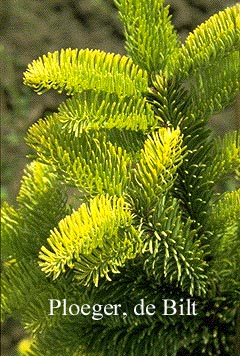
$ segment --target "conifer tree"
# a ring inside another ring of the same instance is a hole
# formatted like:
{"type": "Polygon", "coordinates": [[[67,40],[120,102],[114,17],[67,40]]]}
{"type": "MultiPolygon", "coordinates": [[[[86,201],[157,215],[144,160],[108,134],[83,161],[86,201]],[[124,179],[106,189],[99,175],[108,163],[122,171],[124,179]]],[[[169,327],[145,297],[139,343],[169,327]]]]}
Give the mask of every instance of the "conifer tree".
{"type": "Polygon", "coordinates": [[[26,142],[32,148],[31,161],[26,168],[22,180],[16,207],[4,204],[2,211],[2,256],[3,260],[2,289],[3,316],[10,314],[19,318],[32,337],[31,349],[26,354],[36,356],[186,356],[211,355],[232,356],[235,352],[240,286],[239,264],[240,260],[240,155],[239,132],[234,131],[218,138],[208,127],[209,118],[233,102],[240,90],[240,4],[227,8],[196,28],[182,45],[172,24],[168,6],[161,0],[116,0],[126,39],[127,56],[86,49],[64,49],[44,55],[30,64],[24,75],[24,83],[40,94],[51,89],[67,93],[68,97],[60,106],[57,112],[42,118],[29,129],[26,142]],[[235,181],[235,190],[217,193],[216,185],[231,174],[235,181]]]}

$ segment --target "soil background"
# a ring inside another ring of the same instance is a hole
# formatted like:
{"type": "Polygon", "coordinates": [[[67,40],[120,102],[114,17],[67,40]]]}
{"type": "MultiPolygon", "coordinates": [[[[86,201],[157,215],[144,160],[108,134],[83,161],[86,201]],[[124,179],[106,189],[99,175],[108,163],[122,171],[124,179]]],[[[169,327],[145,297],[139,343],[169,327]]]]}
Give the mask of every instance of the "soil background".
{"type": "MultiPolygon", "coordinates": [[[[123,29],[118,17],[117,12],[112,0],[1,0],[0,5],[0,69],[1,137],[1,198],[14,205],[24,167],[27,162],[28,149],[24,141],[27,130],[35,121],[47,113],[56,110],[62,98],[52,92],[39,96],[22,84],[23,73],[31,61],[46,53],[63,48],[95,48],[110,52],[125,54],[123,29]]],[[[229,6],[234,5],[238,1],[214,0],[166,0],[165,3],[170,5],[170,11],[173,17],[173,22],[179,32],[182,41],[184,41],[189,32],[213,14],[229,6]]],[[[235,103],[221,114],[212,118],[209,125],[220,134],[240,126],[240,98],[238,97],[235,103]]],[[[2,327],[2,354],[6,356],[15,355],[13,347],[17,344],[24,334],[18,324],[10,318],[2,327]]]]}

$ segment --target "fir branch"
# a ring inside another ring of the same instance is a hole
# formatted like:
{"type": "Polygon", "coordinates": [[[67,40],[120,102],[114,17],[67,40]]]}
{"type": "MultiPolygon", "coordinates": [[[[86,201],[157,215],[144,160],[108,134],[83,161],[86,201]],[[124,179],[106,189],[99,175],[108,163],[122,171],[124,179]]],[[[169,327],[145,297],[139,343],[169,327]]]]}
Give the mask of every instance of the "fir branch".
{"type": "Polygon", "coordinates": [[[209,221],[212,226],[214,231],[222,233],[224,235],[225,230],[229,228],[234,228],[234,225],[238,223],[240,214],[240,189],[230,192],[226,192],[222,194],[218,202],[214,204],[212,208],[211,217],[209,221]]]}
{"type": "Polygon", "coordinates": [[[66,204],[66,196],[62,185],[49,167],[38,162],[33,161],[25,170],[22,180],[19,194],[17,199],[19,204],[15,209],[6,205],[3,209],[3,227],[2,232],[3,250],[4,254],[8,254],[19,261],[23,258],[34,259],[37,255],[40,247],[52,228],[70,211],[66,204]],[[30,243],[34,236],[34,244],[30,243]],[[38,227],[41,221],[41,228],[38,227]],[[28,218],[26,221],[26,215],[28,218]]]}
{"type": "Polygon", "coordinates": [[[175,58],[179,51],[180,47],[180,42],[172,24],[170,20],[171,18],[169,15],[168,6],[163,6],[164,1],[162,0],[141,1],[137,0],[115,0],[120,12],[120,17],[125,27],[126,47],[128,53],[133,59],[133,61],[150,74],[161,70],[165,75],[170,76],[175,65],[175,58]]]}
{"type": "Polygon", "coordinates": [[[193,223],[190,219],[183,222],[180,209],[177,200],[164,196],[159,198],[158,203],[152,211],[148,218],[143,220],[142,229],[145,233],[145,245],[144,249],[150,253],[145,260],[144,268],[146,269],[148,278],[154,278],[156,282],[160,284],[165,283],[172,283],[182,289],[182,291],[191,296],[196,295],[200,296],[205,294],[207,290],[207,286],[206,271],[207,267],[206,258],[207,249],[203,242],[203,237],[199,238],[196,230],[192,229],[193,223]]]}
{"type": "Polygon", "coordinates": [[[43,246],[39,256],[40,260],[39,264],[44,272],[48,275],[53,275],[54,280],[62,273],[66,273],[66,267],[77,270],[78,280],[81,280],[88,285],[91,279],[97,287],[99,278],[104,276],[109,279],[109,272],[119,273],[118,267],[123,266],[126,260],[134,258],[140,252],[141,244],[138,236],[139,234],[131,225],[132,218],[126,204],[122,198],[108,198],[104,196],[98,196],[89,202],[89,207],[83,203],[79,209],[63,219],[58,225],[58,229],[54,229],[47,241],[50,246],[51,250],[43,246]]]}
{"type": "Polygon", "coordinates": [[[238,2],[235,6],[226,8],[225,10],[214,15],[204,23],[197,27],[187,38],[179,56],[179,62],[178,73],[188,78],[196,71],[203,70],[220,62],[230,54],[240,50],[240,24],[239,17],[240,5],[238,2]]]}
{"type": "Polygon", "coordinates": [[[183,160],[183,156],[182,137],[179,129],[173,130],[164,128],[160,128],[159,130],[154,132],[148,136],[141,151],[141,159],[136,163],[136,167],[133,172],[132,189],[131,195],[136,197],[137,201],[138,201],[137,206],[145,209],[151,207],[159,197],[160,193],[163,191],[167,192],[173,184],[176,177],[176,172],[183,160]]]}
{"type": "Polygon", "coordinates": [[[165,77],[162,73],[152,76],[152,82],[147,95],[148,100],[151,105],[154,112],[158,120],[160,125],[165,126],[172,126],[176,129],[186,117],[188,114],[189,99],[189,94],[180,81],[179,83],[175,77],[169,78],[165,77]]]}
{"type": "Polygon", "coordinates": [[[52,165],[56,173],[63,177],[67,183],[73,185],[86,194],[95,195],[105,192],[111,195],[116,195],[120,196],[124,191],[129,180],[129,172],[130,156],[122,148],[117,146],[106,140],[105,132],[84,133],[78,138],[62,129],[58,121],[53,116],[45,120],[40,121],[31,128],[27,140],[28,144],[38,152],[39,159],[48,165],[52,165]]]}
{"type": "Polygon", "coordinates": [[[106,138],[106,140],[109,140],[112,144],[122,148],[122,150],[127,152],[132,159],[132,161],[135,161],[139,155],[139,153],[143,146],[146,138],[147,137],[147,133],[140,131],[136,131],[121,129],[114,129],[116,128],[109,130],[101,130],[101,131],[106,138]]]}
{"type": "Polygon", "coordinates": [[[223,176],[229,174],[236,173],[240,166],[240,131],[233,131],[226,134],[222,137],[218,137],[215,139],[214,152],[214,157],[212,166],[211,173],[215,179],[216,182],[220,180],[223,176]]]}
{"type": "Polygon", "coordinates": [[[140,131],[138,130],[146,131],[156,125],[156,120],[154,114],[149,105],[144,97],[135,98],[125,97],[120,97],[114,94],[110,94],[102,92],[88,91],[75,96],[64,103],[60,105],[58,114],[55,120],[59,120],[63,124],[62,128],[78,136],[84,131],[106,129],[114,129],[112,128],[140,131]]]}
{"type": "Polygon", "coordinates": [[[16,249],[16,244],[15,240],[19,239],[18,238],[18,226],[20,221],[22,220],[19,215],[17,211],[7,203],[5,202],[2,207],[1,210],[1,222],[2,252],[2,259],[3,263],[8,263],[9,257],[10,255],[10,261],[15,261],[16,254],[15,247],[16,249]]]}
{"type": "Polygon", "coordinates": [[[214,255],[212,266],[215,276],[217,276],[219,281],[219,287],[222,291],[230,293],[230,292],[239,299],[240,289],[240,280],[238,270],[239,270],[240,250],[240,224],[239,220],[240,212],[240,188],[238,190],[222,194],[218,202],[213,205],[209,221],[210,228],[215,232],[215,235],[211,242],[214,255]]]}
{"type": "Polygon", "coordinates": [[[60,296],[60,290],[56,283],[49,283],[49,280],[43,279],[43,275],[35,261],[30,261],[26,257],[12,263],[6,264],[4,266],[1,283],[2,303],[3,310],[6,314],[11,313],[12,316],[23,321],[26,329],[31,333],[35,333],[40,330],[47,328],[51,322],[47,314],[48,306],[48,298],[52,298],[53,293],[56,297],[60,296]],[[4,298],[7,292],[8,298],[4,298]]]}
{"type": "Polygon", "coordinates": [[[24,75],[24,83],[33,88],[36,92],[40,94],[50,89],[54,89],[61,93],[64,89],[69,95],[91,89],[104,91],[110,93],[115,93],[120,96],[123,95],[129,96],[138,94],[147,90],[147,74],[137,66],[133,62],[129,57],[112,54],[97,50],[91,50],[87,49],[83,50],[62,49],[60,52],[56,51],[43,56],[43,57],[33,61],[29,66],[24,75]]]}
{"type": "Polygon", "coordinates": [[[183,134],[183,143],[187,148],[187,153],[181,165],[178,170],[178,175],[174,185],[174,195],[180,200],[182,207],[184,213],[196,223],[195,228],[199,228],[201,226],[206,231],[205,227],[211,200],[214,194],[214,182],[213,177],[209,169],[208,170],[209,162],[213,160],[212,153],[212,148],[213,144],[209,139],[210,130],[206,126],[206,120],[196,120],[195,116],[186,116],[184,120],[182,120],[180,127],[183,134]]]}
{"type": "Polygon", "coordinates": [[[190,91],[191,93],[191,103],[189,106],[189,112],[196,115],[196,117],[203,117],[208,118],[212,115],[222,110],[231,104],[235,100],[236,96],[240,91],[240,49],[227,55],[226,57],[216,61],[215,64],[195,72],[190,81],[191,85],[190,91]]]}
{"type": "Polygon", "coordinates": [[[188,37],[179,55],[176,76],[180,82],[186,80],[185,84],[189,89],[192,103],[189,107],[189,112],[199,118],[207,118],[226,107],[233,101],[240,89],[240,23],[239,19],[240,3],[226,9],[214,15],[208,20],[196,28],[188,37]]]}

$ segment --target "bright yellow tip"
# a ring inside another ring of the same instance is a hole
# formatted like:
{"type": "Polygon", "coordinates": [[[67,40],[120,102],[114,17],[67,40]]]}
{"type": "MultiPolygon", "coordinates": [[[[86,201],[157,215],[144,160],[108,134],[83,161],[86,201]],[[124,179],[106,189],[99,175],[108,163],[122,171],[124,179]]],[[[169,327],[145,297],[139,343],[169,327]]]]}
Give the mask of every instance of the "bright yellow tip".
{"type": "Polygon", "coordinates": [[[18,345],[18,349],[17,349],[20,355],[26,355],[26,354],[30,349],[32,341],[30,338],[24,338],[26,339],[22,339],[18,345]]]}

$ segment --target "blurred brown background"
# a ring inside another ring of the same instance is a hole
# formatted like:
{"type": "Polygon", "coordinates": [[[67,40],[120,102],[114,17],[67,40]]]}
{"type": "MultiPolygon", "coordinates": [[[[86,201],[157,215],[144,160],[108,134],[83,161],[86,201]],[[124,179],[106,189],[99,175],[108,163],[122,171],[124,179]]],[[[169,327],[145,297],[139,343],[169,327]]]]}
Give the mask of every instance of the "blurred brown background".
{"type": "MultiPolygon", "coordinates": [[[[22,84],[23,72],[31,61],[45,53],[63,48],[96,48],[111,52],[125,54],[124,45],[123,30],[117,15],[117,12],[112,0],[0,0],[0,66],[1,70],[0,83],[1,117],[1,149],[2,180],[1,185],[2,199],[14,204],[19,187],[19,182],[25,165],[27,161],[25,157],[29,151],[24,142],[24,137],[29,126],[44,114],[57,108],[60,98],[54,93],[47,93],[40,97],[22,84]]],[[[166,0],[166,3],[171,5],[171,12],[173,16],[173,20],[183,42],[189,32],[211,15],[238,2],[229,0],[166,0]]],[[[219,133],[223,133],[239,125],[240,119],[240,98],[237,102],[220,115],[218,115],[211,120],[211,124],[219,133]]],[[[3,325],[2,353],[7,356],[13,355],[12,345],[16,344],[22,336],[22,331],[10,318],[8,323],[3,325]]]]}

